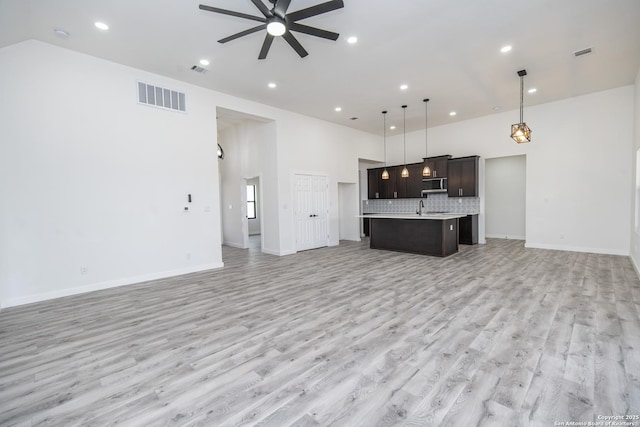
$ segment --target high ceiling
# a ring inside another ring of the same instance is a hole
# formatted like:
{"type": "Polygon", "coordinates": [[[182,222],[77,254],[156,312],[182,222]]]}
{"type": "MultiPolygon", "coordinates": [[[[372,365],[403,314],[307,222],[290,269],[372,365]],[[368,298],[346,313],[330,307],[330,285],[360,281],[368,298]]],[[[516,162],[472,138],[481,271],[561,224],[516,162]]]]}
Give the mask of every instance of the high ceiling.
{"type": "MultiPolygon", "coordinates": [[[[525,95],[525,107],[630,84],[640,68],[640,0],[537,0],[521,1],[491,0],[344,0],[344,8],[299,22],[341,34],[336,42],[302,34],[294,33],[310,55],[301,59],[283,39],[276,39],[266,60],[257,59],[265,35],[262,31],[222,45],[217,40],[257,25],[250,20],[198,10],[199,3],[259,16],[261,12],[248,0],[0,0],[0,47],[32,38],[229,94],[377,134],[382,134],[381,110],[389,110],[387,122],[398,126],[392,133],[402,132],[402,104],[407,104],[407,131],[424,128],[424,98],[429,97],[429,127],[519,108],[519,69],[526,69],[525,88],[537,87],[537,93],[525,95]],[[200,74],[190,69],[202,59],[210,60],[206,73],[200,74]],[[111,27],[107,32],[94,28],[94,21],[103,21],[111,27]],[[573,52],[590,47],[593,53],[576,57],[573,52]],[[54,28],[65,30],[70,36],[64,39],[54,33],[54,28]],[[345,39],[357,35],[358,42],[350,45],[345,39]],[[501,53],[501,47],[511,45],[511,53],[501,53]],[[274,90],[266,85],[272,81],[278,85],[274,90]]],[[[325,0],[292,0],[290,12],[324,2],[325,0]]]]}

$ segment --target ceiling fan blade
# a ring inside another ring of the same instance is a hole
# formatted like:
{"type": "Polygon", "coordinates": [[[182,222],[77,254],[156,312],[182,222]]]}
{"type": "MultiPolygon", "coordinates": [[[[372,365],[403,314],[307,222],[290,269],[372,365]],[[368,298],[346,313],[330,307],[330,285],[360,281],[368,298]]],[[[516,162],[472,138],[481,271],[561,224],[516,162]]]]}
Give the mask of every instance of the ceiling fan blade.
{"type": "Polygon", "coordinates": [[[308,26],[293,22],[293,23],[289,24],[289,30],[294,31],[300,32],[306,34],[323,38],[327,39],[334,40],[334,41],[338,39],[339,35],[338,33],[328,31],[308,26]]]}
{"type": "Polygon", "coordinates": [[[302,58],[307,57],[308,53],[291,33],[291,32],[287,30],[282,36],[299,55],[302,58]]]}
{"type": "Polygon", "coordinates": [[[274,39],[274,36],[267,34],[265,37],[265,39],[258,58],[260,60],[265,59],[269,51],[271,46],[274,39]]]}
{"type": "Polygon", "coordinates": [[[199,9],[212,12],[233,16],[260,22],[266,22],[266,18],[262,17],[257,17],[255,16],[229,10],[216,8],[200,4],[199,9]]]}
{"type": "Polygon", "coordinates": [[[230,36],[226,37],[217,41],[220,43],[226,43],[228,42],[247,35],[257,32],[261,30],[266,29],[266,24],[262,24],[262,25],[257,26],[243,31],[230,36]]]}
{"type": "Polygon", "coordinates": [[[264,4],[261,0],[251,0],[254,5],[260,10],[263,15],[267,18],[271,17],[272,15],[270,11],[264,4]]]}
{"type": "Polygon", "coordinates": [[[277,1],[275,5],[274,11],[276,15],[284,19],[287,11],[289,7],[291,0],[277,0],[277,1]]]}
{"type": "Polygon", "coordinates": [[[343,0],[332,0],[327,2],[304,9],[298,11],[292,12],[287,15],[287,19],[291,22],[307,18],[328,12],[344,7],[344,3],[343,0]]]}

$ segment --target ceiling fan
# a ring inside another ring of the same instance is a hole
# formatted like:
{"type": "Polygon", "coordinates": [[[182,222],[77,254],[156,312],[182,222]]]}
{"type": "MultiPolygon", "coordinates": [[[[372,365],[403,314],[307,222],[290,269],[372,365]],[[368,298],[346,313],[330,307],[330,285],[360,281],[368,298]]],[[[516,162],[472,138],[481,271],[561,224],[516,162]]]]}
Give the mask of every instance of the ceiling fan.
{"type": "Polygon", "coordinates": [[[300,24],[297,21],[345,7],[342,0],[332,0],[294,12],[286,13],[292,0],[268,0],[274,6],[270,9],[260,0],[250,0],[259,9],[263,16],[261,17],[200,4],[199,9],[261,22],[261,24],[257,26],[218,40],[219,43],[225,43],[256,32],[266,29],[267,31],[258,59],[265,59],[267,55],[275,37],[282,36],[301,58],[306,57],[308,53],[290,31],[298,32],[336,41],[340,34],[300,24]]]}

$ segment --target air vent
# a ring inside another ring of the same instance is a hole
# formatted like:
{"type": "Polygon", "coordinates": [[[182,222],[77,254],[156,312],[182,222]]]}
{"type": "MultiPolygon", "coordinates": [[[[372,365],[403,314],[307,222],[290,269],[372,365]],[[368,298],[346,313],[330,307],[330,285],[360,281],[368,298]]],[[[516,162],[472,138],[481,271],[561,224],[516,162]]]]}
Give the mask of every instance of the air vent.
{"type": "Polygon", "coordinates": [[[208,71],[204,68],[196,65],[194,65],[191,67],[191,71],[192,70],[199,73],[205,73],[208,71]]]}
{"type": "Polygon", "coordinates": [[[587,49],[578,50],[580,51],[575,51],[574,54],[576,57],[584,55],[589,54],[592,52],[592,48],[585,48],[587,49]]]}
{"type": "Polygon", "coordinates": [[[148,105],[176,111],[186,112],[186,97],[185,93],[145,83],[138,81],[138,103],[148,105]]]}

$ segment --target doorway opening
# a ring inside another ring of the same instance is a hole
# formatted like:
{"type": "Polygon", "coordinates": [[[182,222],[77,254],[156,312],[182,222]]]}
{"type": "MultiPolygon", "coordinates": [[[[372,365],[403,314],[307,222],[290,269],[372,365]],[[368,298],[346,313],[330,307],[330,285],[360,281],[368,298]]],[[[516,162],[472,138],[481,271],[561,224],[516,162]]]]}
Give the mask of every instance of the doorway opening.
{"type": "Polygon", "coordinates": [[[485,237],[507,239],[526,240],[526,155],[486,159],[485,164],[485,237]]]}
{"type": "Polygon", "coordinates": [[[259,176],[245,179],[246,227],[242,228],[247,232],[244,240],[245,244],[245,248],[261,251],[263,247],[262,234],[262,209],[260,180],[259,176]]]}
{"type": "Polygon", "coordinates": [[[250,249],[263,252],[274,252],[266,247],[278,247],[278,232],[277,223],[278,213],[274,195],[277,190],[271,179],[276,175],[276,121],[218,107],[217,118],[218,144],[224,149],[224,158],[218,160],[220,189],[220,225],[223,245],[243,249],[250,249]]]}

